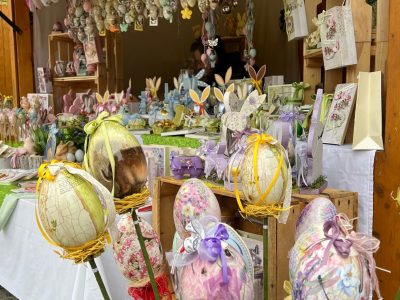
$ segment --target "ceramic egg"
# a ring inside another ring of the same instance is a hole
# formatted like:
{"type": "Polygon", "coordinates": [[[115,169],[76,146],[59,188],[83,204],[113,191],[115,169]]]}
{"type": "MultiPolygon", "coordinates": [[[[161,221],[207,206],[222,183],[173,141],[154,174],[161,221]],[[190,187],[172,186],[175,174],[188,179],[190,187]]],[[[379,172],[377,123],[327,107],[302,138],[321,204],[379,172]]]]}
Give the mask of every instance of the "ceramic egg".
{"type": "Polygon", "coordinates": [[[82,170],[70,167],[68,169],[61,163],[49,164],[47,171],[55,178],[51,180],[45,178],[40,182],[38,190],[38,217],[43,228],[49,237],[55,242],[63,247],[73,247],[80,246],[87,242],[94,240],[107,229],[107,224],[113,223],[115,216],[115,210],[112,195],[91,176],[82,170]],[[76,169],[80,172],[78,175],[76,169]]]}
{"type": "MultiPolygon", "coordinates": [[[[135,227],[132,218],[131,214],[124,214],[117,224],[117,232],[113,234],[113,250],[115,259],[119,268],[124,276],[130,281],[128,286],[137,287],[144,287],[149,281],[149,279],[145,263],[138,239],[135,227]]],[[[150,224],[141,219],[139,223],[155,277],[162,275],[163,259],[163,254],[160,240],[150,224]]]]}
{"type": "Polygon", "coordinates": [[[84,158],[84,154],[83,150],[79,149],[75,152],[75,158],[77,162],[82,162],[84,158]]]}
{"type": "Polygon", "coordinates": [[[67,153],[66,157],[67,161],[75,162],[76,158],[75,160],[75,155],[72,153],[67,153]]]}
{"type": "Polygon", "coordinates": [[[287,182],[288,180],[288,169],[284,158],[280,170],[278,163],[280,155],[284,155],[273,145],[266,143],[262,143],[258,146],[256,165],[253,164],[255,147],[255,144],[250,144],[246,150],[240,169],[240,174],[243,192],[250,203],[255,204],[270,186],[272,184],[270,192],[260,205],[268,205],[282,202],[285,196],[287,182]],[[257,187],[255,177],[255,168],[257,168],[259,186],[259,190],[257,187]],[[278,174],[277,178],[275,183],[272,183],[275,174],[278,174]]]}
{"type": "MultiPolygon", "coordinates": [[[[89,135],[88,148],[86,154],[88,157],[88,171],[108,189],[112,191],[114,181],[115,188],[114,193],[117,198],[123,198],[130,195],[141,192],[145,185],[147,180],[147,163],[143,150],[138,142],[122,124],[122,118],[120,115],[121,122],[112,121],[105,117],[102,124],[105,129],[100,127],[89,135]],[[105,133],[107,134],[109,145],[110,145],[115,163],[115,181],[113,177],[111,170],[110,160],[106,145],[105,133]]],[[[105,111],[103,115],[109,115],[105,111]]],[[[118,118],[118,114],[112,118],[118,118]]]]}
{"type": "Polygon", "coordinates": [[[190,221],[194,219],[199,219],[204,216],[210,215],[215,217],[219,220],[221,220],[221,210],[218,201],[213,193],[200,179],[192,178],[183,183],[176,196],[173,211],[173,216],[176,230],[180,237],[184,239],[189,236],[189,235],[185,228],[190,221]]]}

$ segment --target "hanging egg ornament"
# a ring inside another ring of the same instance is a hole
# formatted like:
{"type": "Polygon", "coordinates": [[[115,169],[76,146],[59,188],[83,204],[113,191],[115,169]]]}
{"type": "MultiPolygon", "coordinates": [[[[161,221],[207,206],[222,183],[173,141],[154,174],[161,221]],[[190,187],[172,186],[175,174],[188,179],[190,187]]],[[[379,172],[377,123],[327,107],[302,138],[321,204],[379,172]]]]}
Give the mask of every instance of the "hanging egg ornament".
{"type": "Polygon", "coordinates": [[[91,4],[90,0],[85,0],[83,3],[83,10],[88,13],[90,12],[92,7],[91,4]]]}
{"type": "Polygon", "coordinates": [[[216,217],[219,221],[221,218],[221,212],[219,204],[213,192],[199,179],[194,178],[188,180],[183,183],[176,196],[173,211],[173,216],[175,225],[177,232],[181,238],[185,238],[189,235],[185,227],[192,219],[199,219],[204,216],[209,215],[216,217]]]}
{"type": "Polygon", "coordinates": [[[232,5],[235,9],[238,5],[238,0],[233,0],[232,3],[232,5]]]}
{"type": "MultiPolygon", "coordinates": [[[[88,136],[87,150],[85,156],[85,168],[110,191],[114,188],[115,197],[122,199],[127,196],[141,192],[145,186],[147,179],[147,165],[145,156],[143,150],[138,142],[122,124],[122,115],[116,115],[109,117],[108,112],[102,112],[95,120],[86,124],[85,131],[88,136]],[[112,169],[114,164],[114,174],[112,169]]],[[[95,96],[102,98],[99,94],[95,96]]],[[[108,99],[108,95],[104,96],[108,99]]]]}
{"type": "MultiPolygon", "coordinates": [[[[115,214],[115,209],[112,195],[101,184],[75,164],[58,162],[53,162],[48,164],[44,164],[39,168],[38,197],[37,212],[38,210],[38,225],[42,227],[44,232],[51,241],[63,248],[67,253],[71,247],[80,247],[102,237],[108,228],[108,226],[114,222],[115,214]]],[[[82,262],[78,259],[86,260],[87,257],[77,258],[65,257],[64,258],[76,259],[76,262],[82,262]]]]}
{"type": "Polygon", "coordinates": [[[252,48],[249,50],[249,54],[250,58],[255,58],[257,53],[256,50],[257,49],[252,48]]]}
{"type": "Polygon", "coordinates": [[[249,144],[246,149],[240,169],[241,180],[242,184],[242,189],[249,203],[257,206],[261,206],[281,203],[285,197],[286,193],[286,189],[288,182],[288,168],[285,156],[285,151],[279,142],[275,140],[270,136],[263,134],[254,134],[249,139],[249,144]]]}

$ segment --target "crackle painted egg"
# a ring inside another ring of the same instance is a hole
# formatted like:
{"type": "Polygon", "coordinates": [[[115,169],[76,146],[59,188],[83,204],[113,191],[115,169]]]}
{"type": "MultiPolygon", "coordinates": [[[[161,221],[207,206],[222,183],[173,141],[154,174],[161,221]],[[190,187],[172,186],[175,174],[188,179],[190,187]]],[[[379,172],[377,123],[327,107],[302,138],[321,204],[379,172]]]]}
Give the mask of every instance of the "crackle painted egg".
{"type": "MultiPolygon", "coordinates": [[[[122,273],[130,282],[129,286],[136,287],[144,287],[149,281],[149,279],[145,263],[138,239],[132,216],[125,213],[117,223],[117,232],[113,236],[113,248],[114,256],[118,266],[122,273]]],[[[142,232],[146,247],[153,270],[155,277],[162,275],[163,258],[163,254],[160,240],[153,228],[145,220],[140,220],[139,224],[142,232]]]]}
{"type": "Polygon", "coordinates": [[[221,218],[221,212],[219,204],[214,194],[201,180],[194,178],[188,180],[182,185],[177,194],[175,199],[173,211],[173,216],[176,230],[180,237],[184,239],[189,236],[189,235],[185,228],[190,221],[194,219],[199,219],[204,216],[210,215],[216,217],[220,222],[221,218]]]}
{"type": "Polygon", "coordinates": [[[214,299],[227,300],[245,300],[254,298],[253,279],[246,270],[245,262],[242,257],[232,246],[228,245],[224,250],[227,263],[228,283],[223,283],[223,279],[221,263],[220,259],[213,263],[206,260],[202,260],[199,256],[193,263],[184,267],[178,271],[178,278],[177,282],[178,292],[183,300],[195,299],[202,300],[214,299]]]}
{"type": "Polygon", "coordinates": [[[251,144],[246,150],[240,169],[240,174],[242,185],[242,190],[248,200],[251,204],[255,204],[271,185],[273,185],[268,195],[260,205],[280,203],[282,202],[285,196],[288,177],[288,169],[284,158],[281,168],[279,170],[279,163],[280,151],[274,146],[267,143],[261,143],[258,148],[257,155],[256,166],[253,164],[255,145],[251,144]],[[259,183],[259,190],[256,185],[255,172],[255,168],[257,168],[259,183]],[[277,172],[279,173],[275,184],[273,181],[274,176],[277,172]]]}
{"type": "Polygon", "coordinates": [[[147,180],[147,162],[143,150],[138,142],[122,124],[122,116],[121,122],[114,120],[120,116],[113,116],[111,120],[104,116],[108,116],[108,113],[102,113],[98,118],[103,117],[102,123],[96,128],[89,123],[85,126],[85,130],[89,137],[88,149],[87,150],[89,171],[92,175],[111,191],[113,186],[113,176],[108,152],[107,151],[105,134],[107,135],[115,163],[115,189],[114,193],[117,198],[122,198],[140,192],[145,185],[147,180]]]}
{"type": "Polygon", "coordinates": [[[105,232],[107,228],[107,224],[111,224],[114,220],[115,214],[115,209],[112,196],[106,188],[105,188],[89,174],[83,170],[71,167],[66,167],[63,163],[49,164],[45,169],[51,176],[41,179],[38,191],[38,215],[40,223],[49,238],[62,247],[73,247],[80,246],[90,241],[94,240],[100,235],[105,232]]]}

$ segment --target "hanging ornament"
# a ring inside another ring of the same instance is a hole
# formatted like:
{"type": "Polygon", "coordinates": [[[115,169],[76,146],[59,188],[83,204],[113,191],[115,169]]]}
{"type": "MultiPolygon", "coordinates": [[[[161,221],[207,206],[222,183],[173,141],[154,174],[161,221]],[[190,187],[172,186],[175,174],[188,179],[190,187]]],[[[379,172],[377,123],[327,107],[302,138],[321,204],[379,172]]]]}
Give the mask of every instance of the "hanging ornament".
{"type": "Polygon", "coordinates": [[[249,65],[252,66],[255,64],[256,51],[253,45],[253,37],[255,20],[254,19],[254,0],[247,0],[246,5],[246,23],[244,28],[243,29],[245,35],[246,41],[246,47],[244,51],[244,56],[247,61],[247,63],[245,67],[247,71],[249,65]]]}
{"type": "Polygon", "coordinates": [[[221,10],[223,14],[230,14],[231,12],[231,3],[227,0],[225,0],[222,5],[222,9],[221,10]]]}

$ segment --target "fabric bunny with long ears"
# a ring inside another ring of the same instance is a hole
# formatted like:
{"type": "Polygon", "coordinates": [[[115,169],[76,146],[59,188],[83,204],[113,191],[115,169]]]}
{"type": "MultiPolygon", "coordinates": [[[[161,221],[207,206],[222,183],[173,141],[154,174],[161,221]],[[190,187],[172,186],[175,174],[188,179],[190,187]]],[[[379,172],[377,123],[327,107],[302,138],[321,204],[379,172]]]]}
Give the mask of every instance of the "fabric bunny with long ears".
{"type": "Polygon", "coordinates": [[[203,91],[200,98],[196,91],[192,89],[189,90],[189,94],[192,100],[194,101],[195,105],[195,111],[196,109],[196,105],[199,109],[199,114],[202,115],[207,115],[207,114],[204,107],[204,103],[208,98],[210,94],[211,89],[210,85],[203,90],[203,91]]]}
{"type": "Polygon", "coordinates": [[[248,67],[248,72],[252,83],[260,95],[262,94],[262,90],[261,89],[262,85],[262,81],[266,73],[266,65],[263,65],[259,70],[257,73],[254,68],[251,66],[248,67]]]}
{"type": "MultiPolygon", "coordinates": [[[[221,114],[223,113],[225,108],[224,101],[224,93],[219,88],[215,87],[214,87],[213,91],[215,96],[219,102],[218,109],[218,113],[221,114]]],[[[229,93],[233,93],[235,89],[235,86],[233,82],[232,84],[230,84],[226,90],[226,93],[231,92],[229,93]]]]}
{"type": "Polygon", "coordinates": [[[229,144],[230,144],[227,132],[230,130],[230,132],[243,132],[248,126],[248,122],[249,116],[253,113],[265,102],[266,96],[265,94],[261,95],[258,94],[258,91],[254,90],[254,91],[250,93],[244,103],[241,101],[231,101],[234,100],[239,100],[235,94],[230,92],[225,93],[224,98],[224,104],[227,111],[221,118],[222,128],[222,135],[221,139],[226,141],[229,151],[229,144]],[[234,105],[238,107],[232,107],[231,103],[234,105]]]}
{"type": "Polygon", "coordinates": [[[108,90],[104,93],[104,96],[102,96],[98,93],[96,93],[97,104],[94,106],[96,106],[95,111],[96,109],[96,114],[100,114],[102,111],[106,110],[106,105],[109,99],[110,94],[108,90]]]}

